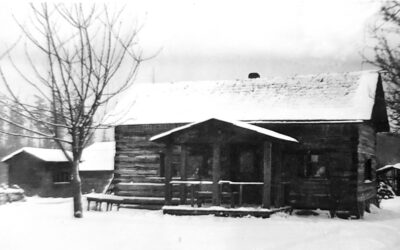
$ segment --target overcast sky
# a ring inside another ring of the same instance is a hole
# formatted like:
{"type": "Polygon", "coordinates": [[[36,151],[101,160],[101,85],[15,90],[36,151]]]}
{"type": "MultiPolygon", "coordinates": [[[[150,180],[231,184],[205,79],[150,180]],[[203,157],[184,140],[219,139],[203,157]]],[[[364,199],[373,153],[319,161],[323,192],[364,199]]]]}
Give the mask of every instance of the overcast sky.
{"type": "MultiPolygon", "coordinates": [[[[160,50],[157,57],[143,64],[138,77],[139,82],[165,81],[229,79],[245,78],[249,72],[258,72],[263,76],[287,75],[342,71],[352,71],[371,68],[367,65],[362,65],[361,54],[369,39],[368,26],[375,21],[380,1],[362,0],[325,1],[321,0],[231,1],[192,0],[142,1],[117,2],[125,7],[126,21],[130,22],[134,16],[144,26],[140,35],[140,43],[147,55],[151,55],[160,50]]],[[[12,43],[17,35],[17,29],[12,20],[11,13],[22,20],[26,15],[28,8],[25,1],[9,1],[0,4],[0,22],[2,46],[12,43]]]]}

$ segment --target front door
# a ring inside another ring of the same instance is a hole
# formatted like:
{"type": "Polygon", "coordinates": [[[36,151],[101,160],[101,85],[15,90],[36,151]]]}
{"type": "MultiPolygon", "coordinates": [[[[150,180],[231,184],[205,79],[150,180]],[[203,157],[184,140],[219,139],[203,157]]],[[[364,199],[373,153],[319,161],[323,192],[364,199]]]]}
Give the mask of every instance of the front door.
{"type": "MultiPolygon", "coordinates": [[[[232,165],[233,169],[232,174],[232,181],[241,182],[262,182],[262,170],[260,162],[261,162],[258,147],[254,145],[246,145],[240,144],[232,147],[231,158],[232,156],[232,165]]],[[[243,185],[243,202],[249,204],[261,204],[261,198],[262,186],[248,185],[243,185]]]]}

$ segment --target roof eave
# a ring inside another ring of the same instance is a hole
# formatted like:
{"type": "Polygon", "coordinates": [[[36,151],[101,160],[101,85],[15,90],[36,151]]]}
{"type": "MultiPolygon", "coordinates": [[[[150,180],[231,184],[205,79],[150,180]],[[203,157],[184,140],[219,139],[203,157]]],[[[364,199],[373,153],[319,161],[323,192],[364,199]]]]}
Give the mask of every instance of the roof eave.
{"type": "Polygon", "coordinates": [[[213,120],[224,122],[240,128],[250,130],[263,136],[270,138],[274,140],[278,140],[299,143],[296,139],[286,135],[278,133],[274,131],[256,126],[249,123],[238,121],[230,121],[225,119],[217,118],[211,118],[203,120],[196,122],[187,124],[170,130],[159,134],[154,136],[149,139],[150,141],[159,142],[163,142],[176,133],[192,127],[197,125],[203,123],[213,120]]]}

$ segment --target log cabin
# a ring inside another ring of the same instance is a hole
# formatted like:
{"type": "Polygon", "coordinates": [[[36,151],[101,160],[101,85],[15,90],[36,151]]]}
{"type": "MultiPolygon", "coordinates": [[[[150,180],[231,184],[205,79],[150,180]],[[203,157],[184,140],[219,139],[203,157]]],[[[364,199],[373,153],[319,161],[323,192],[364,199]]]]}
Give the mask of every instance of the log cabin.
{"type": "Polygon", "coordinates": [[[135,84],[123,95],[107,119],[115,125],[116,154],[115,159],[114,192],[118,195],[142,198],[142,202],[156,198],[167,204],[187,204],[191,202],[188,198],[194,191],[197,203],[203,194],[210,193],[209,202],[214,205],[229,203],[267,207],[280,207],[289,205],[294,208],[325,209],[332,211],[346,211],[359,217],[367,210],[370,203],[376,201],[376,133],[389,130],[387,115],[381,76],[376,70],[344,73],[329,73],[288,77],[237,79],[239,80],[135,84]]]}

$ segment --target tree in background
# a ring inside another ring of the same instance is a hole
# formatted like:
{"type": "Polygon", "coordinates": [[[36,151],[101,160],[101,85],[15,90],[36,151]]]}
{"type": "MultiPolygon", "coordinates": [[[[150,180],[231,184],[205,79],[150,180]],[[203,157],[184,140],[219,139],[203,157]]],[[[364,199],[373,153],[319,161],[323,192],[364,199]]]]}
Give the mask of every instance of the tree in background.
{"type": "MultiPolygon", "coordinates": [[[[0,133],[0,157],[1,157],[5,156],[8,152],[8,149],[6,147],[7,139],[8,141],[7,135],[0,133]]],[[[6,123],[4,121],[0,120],[0,130],[4,130],[6,125],[6,123]]],[[[0,105],[0,114],[4,113],[6,109],[4,106],[0,105]]]]}
{"type": "Polygon", "coordinates": [[[387,88],[388,95],[386,95],[386,101],[390,110],[389,114],[392,127],[398,133],[400,129],[400,1],[396,0],[391,0],[383,3],[380,13],[383,20],[373,29],[373,36],[376,40],[376,44],[373,49],[374,54],[374,58],[368,62],[382,69],[382,76],[388,85],[387,88]]]}
{"type": "Polygon", "coordinates": [[[137,34],[139,30],[133,23],[127,23],[127,27],[122,26],[121,11],[112,12],[106,5],[99,7],[95,5],[88,6],[81,4],[60,4],[50,5],[43,3],[39,5],[31,4],[32,20],[26,25],[18,23],[27,41],[37,49],[38,53],[32,56],[32,50],[28,45],[25,49],[25,58],[33,73],[29,73],[9,56],[10,62],[23,79],[26,86],[26,92],[29,88],[42,99],[34,103],[28,102],[17,95],[4,71],[0,66],[0,77],[7,91],[7,97],[1,100],[2,104],[20,116],[36,124],[35,128],[31,128],[20,121],[16,121],[6,112],[0,114],[0,119],[19,130],[13,132],[4,130],[0,132],[17,136],[22,136],[44,140],[51,140],[62,150],[72,166],[72,180],[74,207],[74,216],[78,218],[82,217],[82,205],[81,182],[79,174],[79,164],[83,150],[90,140],[95,130],[105,126],[99,110],[117,95],[125,90],[133,83],[138,67],[143,59],[137,44],[137,34]],[[44,57],[45,62],[37,63],[38,54],[44,57]]]}
{"type": "MultiPolygon", "coordinates": [[[[49,110],[50,108],[46,102],[46,100],[41,97],[37,95],[36,94],[35,99],[35,100],[33,105],[37,108],[37,112],[35,114],[38,119],[37,120],[39,121],[32,121],[31,128],[35,130],[39,131],[43,133],[47,133],[47,129],[43,122],[40,121],[46,121],[47,123],[51,123],[52,119],[52,117],[47,115],[46,114],[45,110],[49,110]]],[[[57,146],[54,141],[50,140],[38,140],[38,144],[36,145],[37,147],[46,148],[57,148],[57,146]]],[[[35,133],[31,133],[32,136],[35,133]]]]}
{"type": "MultiPolygon", "coordinates": [[[[3,107],[2,111],[2,115],[6,116],[4,117],[9,117],[10,122],[6,123],[5,120],[2,120],[3,124],[4,124],[2,128],[5,129],[7,128],[9,135],[13,135],[20,134],[25,135],[26,131],[22,128],[25,126],[29,126],[28,125],[25,118],[17,112],[14,110],[18,109],[18,105],[14,103],[13,103],[8,107],[3,107]],[[13,126],[13,124],[19,124],[22,126],[13,126]]],[[[4,136],[6,143],[6,148],[8,152],[11,152],[17,150],[22,147],[25,146],[25,142],[26,138],[11,136],[4,136]]]]}

